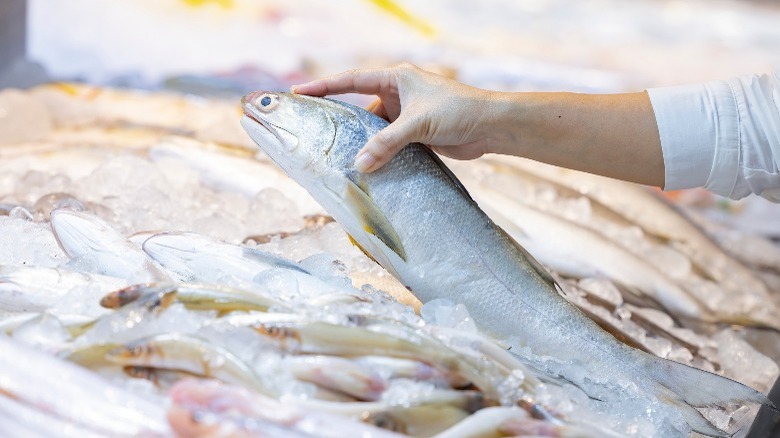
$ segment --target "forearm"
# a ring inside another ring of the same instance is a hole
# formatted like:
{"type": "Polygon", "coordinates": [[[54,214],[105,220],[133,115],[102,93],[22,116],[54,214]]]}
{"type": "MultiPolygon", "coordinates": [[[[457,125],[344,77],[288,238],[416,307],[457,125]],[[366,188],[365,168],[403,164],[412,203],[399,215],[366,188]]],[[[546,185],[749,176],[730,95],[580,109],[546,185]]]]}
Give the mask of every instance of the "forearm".
{"type": "Polygon", "coordinates": [[[493,103],[488,116],[493,120],[484,125],[491,131],[485,135],[489,138],[488,150],[492,152],[520,156],[551,164],[620,179],[662,187],[664,183],[664,166],[662,150],[654,113],[646,91],[637,93],[596,95],[568,93],[491,93],[489,98],[493,103]]]}

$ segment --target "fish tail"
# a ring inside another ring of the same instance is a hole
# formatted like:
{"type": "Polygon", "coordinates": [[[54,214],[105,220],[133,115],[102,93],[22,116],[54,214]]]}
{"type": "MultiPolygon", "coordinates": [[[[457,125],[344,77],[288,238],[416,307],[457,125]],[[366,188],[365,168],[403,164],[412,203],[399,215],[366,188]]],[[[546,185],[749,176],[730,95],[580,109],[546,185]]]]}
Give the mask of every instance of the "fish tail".
{"type": "Polygon", "coordinates": [[[743,384],[728,378],[683,364],[652,356],[644,356],[645,366],[652,379],[660,384],[657,395],[659,400],[676,406],[689,425],[694,431],[711,436],[730,436],[714,426],[694,408],[717,407],[723,407],[731,403],[748,404],[746,403],[764,404],[777,409],[773,402],[760,392],[743,384]]]}
{"type": "Polygon", "coordinates": [[[676,397],[671,399],[665,399],[664,402],[675,406],[686,422],[691,429],[693,431],[706,436],[721,438],[731,437],[731,435],[715,426],[696,409],[692,407],[682,400],[676,397]]]}

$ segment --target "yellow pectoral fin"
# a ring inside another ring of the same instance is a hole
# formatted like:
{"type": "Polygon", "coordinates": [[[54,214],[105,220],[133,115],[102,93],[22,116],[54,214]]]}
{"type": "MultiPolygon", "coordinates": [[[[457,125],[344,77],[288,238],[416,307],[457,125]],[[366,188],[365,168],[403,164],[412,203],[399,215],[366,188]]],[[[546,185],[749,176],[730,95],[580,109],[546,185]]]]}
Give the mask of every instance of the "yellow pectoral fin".
{"type": "MultiPolygon", "coordinates": [[[[407,260],[405,251],[402,244],[399,236],[384,214],[378,207],[367,193],[352,181],[348,181],[346,189],[346,193],[347,203],[359,220],[365,231],[375,236],[385,245],[403,260],[407,260]]],[[[370,256],[373,260],[377,257],[370,256]]],[[[361,249],[366,253],[365,249],[361,249]]]]}
{"type": "Polygon", "coordinates": [[[381,266],[381,265],[369,252],[365,250],[365,248],[356,241],[353,236],[348,233],[347,232],[347,236],[350,242],[356,247],[365,255],[370,259],[381,266]]]}

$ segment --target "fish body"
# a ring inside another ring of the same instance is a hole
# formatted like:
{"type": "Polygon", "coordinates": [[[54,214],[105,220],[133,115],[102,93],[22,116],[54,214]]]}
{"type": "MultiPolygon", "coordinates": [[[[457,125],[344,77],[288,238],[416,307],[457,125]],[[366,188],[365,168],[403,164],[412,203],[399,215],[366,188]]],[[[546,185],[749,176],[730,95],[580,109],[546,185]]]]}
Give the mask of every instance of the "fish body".
{"type": "Polygon", "coordinates": [[[76,427],[98,432],[103,436],[169,436],[170,431],[164,415],[164,404],[161,398],[148,394],[142,397],[123,389],[79,366],[23,345],[4,335],[0,335],[0,393],[0,397],[6,396],[76,427]]]}
{"type": "Polygon", "coordinates": [[[759,311],[771,295],[766,285],[756,274],[723,250],[707,233],[694,223],[672,204],[642,186],[586,173],[522,160],[504,160],[510,166],[576,190],[639,226],[647,233],[670,242],[674,248],[690,257],[695,266],[711,278],[743,299],[758,305],[752,310],[759,311]]]}
{"type": "Polygon", "coordinates": [[[169,232],[155,235],[146,239],[143,244],[143,249],[147,254],[182,281],[215,283],[227,276],[233,276],[250,282],[261,272],[274,268],[290,269],[305,274],[305,270],[293,262],[263,251],[222,242],[193,233],[181,233],[169,232]]]}
{"type": "Polygon", "coordinates": [[[297,263],[261,250],[214,240],[194,233],[180,233],[170,232],[155,235],[146,239],[143,244],[143,250],[180,281],[202,283],[227,284],[253,290],[260,288],[264,292],[280,297],[284,295],[312,297],[329,292],[351,293],[351,288],[342,287],[313,275],[297,263]]]}
{"type": "Polygon", "coordinates": [[[91,303],[91,298],[96,298],[112,290],[125,286],[126,282],[121,279],[100,275],[83,273],[57,268],[48,268],[28,266],[16,266],[0,265],[0,310],[14,313],[47,311],[58,314],[72,312],[93,315],[99,315],[104,312],[98,307],[91,303]],[[86,299],[75,299],[80,296],[86,299]]]}
{"type": "Polygon", "coordinates": [[[496,222],[543,263],[561,274],[580,278],[606,276],[621,284],[638,290],[654,299],[673,315],[707,321],[714,319],[707,308],[652,265],[646,263],[632,253],[611,242],[594,232],[565,219],[557,217],[523,204],[513,202],[494,188],[482,187],[478,196],[480,204],[496,222]],[[566,245],[556,245],[556,242],[566,242],[566,245]]]}
{"type": "Polygon", "coordinates": [[[318,411],[310,408],[311,402],[299,405],[293,401],[283,402],[238,388],[212,381],[203,381],[188,379],[177,383],[170,391],[172,402],[168,418],[175,433],[179,436],[227,436],[304,438],[317,437],[329,438],[354,437],[398,438],[404,436],[339,415],[318,411]]]}
{"type": "Polygon", "coordinates": [[[128,240],[109,224],[96,216],[85,213],[67,209],[58,209],[51,212],[51,225],[57,241],[64,251],[81,270],[125,279],[131,282],[141,282],[169,280],[169,276],[151,259],[135,245],[128,240]]]}
{"type": "MultiPolygon", "coordinates": [[[[267,311],[270,307],[285,308],[282,303],[270,297],[236,288],[219,285],[195,284],[182,283],[170,286],[171,290],[175,292],[175,299],[189,309],[194,310],[215,310],[220,312],[243,311],[267,311]]],[[[135,285],[112,292],[102,298],[100,302],[101,306],[112,309],[119,308],[137,300],[145,293],[153,289],[155,285],[144,284],[146,285],[135,285]]]]}
{"type": "Polygon", "coordinates": [[[118,347],[106,353],[105,357],[107,361],[126,366],[139,366],[183,371],[200,376],[215,378],[228,382],[245,385],[263,393],[269,392],[248,365],[227,350],[195,337],[182,334],[173,333],[154,336],[133,341],[123,346],[118,347]]]}
{"type": "Polygon", "coordinates": [[[430,150],[419,144],[409,145],[381,169],[366,175],[353,169],[355,155],[368,139],[386,126],[387,122],[358,107],[331,100],[284,93],[257,92],[244,96],[242,124],[252,138],[283,170],[311,193],[369,255],[403,282],[422,302],[444,297],[466,305],[479,328],[517,348],[529,348],[536,357],[550,356],[569,364],[580,364],[590,376],[579,385],[592,397],[608,400],[629,385],[636,394],[650,396],[674,407],[692,430],[715,436],[724,435],[690,406],[709,406],[733,401],[768,402],[762,394],[736,382],[699,370],[655,357],[622,344],[561,297],[550,276],[532,257],[484,214],[456,178],[430,150]]]}

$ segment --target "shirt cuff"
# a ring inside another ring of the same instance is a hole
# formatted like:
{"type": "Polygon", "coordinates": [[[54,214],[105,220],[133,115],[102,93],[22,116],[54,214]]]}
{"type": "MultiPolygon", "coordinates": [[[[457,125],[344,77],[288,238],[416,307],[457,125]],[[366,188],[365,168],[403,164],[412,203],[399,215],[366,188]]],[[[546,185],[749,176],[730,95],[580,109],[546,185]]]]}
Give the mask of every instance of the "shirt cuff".
{"type": "Polygon", "coordinates": [[[734,188],[738,174],[739,159],[738,114],[734,93],[726,81],[715,81],[703,84],[647,89],[655,115],[661,142],[665,171],[665,183],[664,190],[673,190],[697,187],[704,187],[718,194],[729,196],[734,188]]]}

